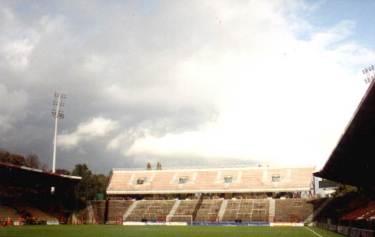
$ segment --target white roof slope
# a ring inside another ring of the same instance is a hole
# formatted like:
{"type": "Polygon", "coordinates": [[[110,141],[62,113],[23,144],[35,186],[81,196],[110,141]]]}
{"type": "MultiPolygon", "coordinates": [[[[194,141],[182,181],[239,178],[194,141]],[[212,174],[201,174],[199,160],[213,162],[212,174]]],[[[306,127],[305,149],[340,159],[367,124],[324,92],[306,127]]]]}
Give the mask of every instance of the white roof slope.
{"type": "Polygon", "coordinates": [[[232,193],[265,192],[280,192],[307,191],[311,190],[312,179],[315,168],[311,167],[299,168],[281,168],[259,167],[247,167],[245,168],[187,169],[155,170],[128,170],[114,169],[107,189],[107,194],[111,195],[142,194],[203,193],[232,193]]]}

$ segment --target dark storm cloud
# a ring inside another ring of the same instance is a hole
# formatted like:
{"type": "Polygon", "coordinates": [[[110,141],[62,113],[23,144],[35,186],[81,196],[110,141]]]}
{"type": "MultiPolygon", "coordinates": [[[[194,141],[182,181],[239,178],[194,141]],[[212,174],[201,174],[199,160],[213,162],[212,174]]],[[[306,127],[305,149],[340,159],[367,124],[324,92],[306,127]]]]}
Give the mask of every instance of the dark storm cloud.
{"type": "Polygon", "coordinates": [[[103,2],[47,2],[33,2],[27,7],[21,2],[11,2],[0,4],[0,78],[0,98],[5,105],[1,105],[0,147],[25,154],[32,152],[39,154],[44,162],[49,164],[52,150],[53,121],[51,115],[53,92],[58,91],[68,94],[64,109],[66,116],[60,124],[60,130],[63,135],[73,133],[79,125],[97,117],[106,118],[120,125],[112,132],[88,141],[83,141],[71,149],[58,149],[58,166],[68,168],[79,162],[86,162],[96,170],[107,171],[118,164],[126,166],[127,162],[131,163],[133,158],[124,157],[120,152],[106,150],[107,144],[112,137],[130,130],[135,131],[128,139],[129,144],[146,130],[152,134],[159,136],[167,132],[192,129],[214,118],[215,108],[209,99],[196,97],[193,92],[179,86],[179,82],[175,77],[178,62],[190,56],[197,48],[191,29],[182,34],[175,33],[179,30],[180,25],[177,21],[187,22],[188,18],[178,17],[182,6],[177,6],[177,11],[171,11],[171,6],[161,5],[166,14],[159,14],[148,6],[138,3],[129,3],[103,4],[103,2]]]}

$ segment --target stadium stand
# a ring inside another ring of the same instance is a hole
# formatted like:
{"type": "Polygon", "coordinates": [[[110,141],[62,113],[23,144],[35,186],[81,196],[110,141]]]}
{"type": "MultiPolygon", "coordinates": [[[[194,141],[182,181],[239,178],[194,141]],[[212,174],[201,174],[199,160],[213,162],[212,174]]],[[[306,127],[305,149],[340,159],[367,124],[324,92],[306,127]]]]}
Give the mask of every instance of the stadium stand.
{"type": "Polygon", "coordinates": [[[0,209],[0,219],[7,219],[11,220],[6,224],[57,224],[60,222],[65,223],[68,217],[73,211],[74,203],[69,195],[73,192],[73,187],[80,181],[80,177],[55,174],[32,168],[5,163],[0,162],[0,198],[1,202],[0,209]],[[55,193],[51,195],[51,187],[55,187],[55,193]]]}
{"type": "Polygon", "coordinates": [[[125,213],[128,209],[133,203],[133,201],[129,200],[108,200],[108,209],[107,207],[108,212],[107,217],[107,222],[105,223],[112,224],[122,224],[123,222],[123,217],[125,213]]]}
{"type": "MultiPolygon", "coordinates": [[[[155,223],[174,222],[185,222],[193,224],[244,223],[267,223],[271,221],[290,222],[304,222],[304,217],[291,219],[292,214],[297,216],[297,210],[291,214],[279,215],[278,208],[286,210],[289,202],[285,199],[285,205],[279,204],[278,199],[270,199],[274,196],[298,197],[311,194],[311,188],[313,168],[273,168],[265,167],[243,168],[193,169],[138,171],[113,170],[107,191],[107,200],[94,200],[88,202],[86,208],[72,214],[74,208],[69,210],[67,203],[63,201],[67,194],[66,190],[72,188],[80,179],[76,177],[52,174],[28,168],[0,164],[0,169],[5,170],[0,175],[5,178],[0,181],[0,187],[6,187],[5,192],[0,195],[4,201],[0,209],[6,218],[24,218],[26,223],[44,223],[55,224],[60,221],[59,215],[64,212],[67,220],[69,216],[70,223],[83,224],[122,224],[126,222],[151,222],[155,223]],[[56,186],[56,193],[51,197],[50,186],[56,186]]],[[[304,215],[311,214],[311,210],[304,210],[304,215]]]]}
{"type": "Polygon", "coordinates": [[[268,222],[269,218],[269,200],[265,199],[240,199],[238,200],[229,200],[222,220],[224,221],[241,222],[268,222]]]}
{"type": "Polygon", "coordinates": [[[10,217],[11,218],[19,218],[20,216],[16,210],[14,208],[6,206],[0,206],[0,218],[2,219],[10,217]]]}
{"type": "Polygon", "coordinates": [[[218,218],[218,214],[220,207],[220,206],[223,200],[221,199],[203,199],[203,200],[194,218],[195,223],[196,222],[216,222],[218,221],[217,216],[218,218]]]}
{"type": "Polygon", "coordinates": [[[114,197],[117,196],[136,195],[159,194],[208,193],[249,193],[272,192],[308,192],[311,190],[313,167],[303,168],[280,168],[258,167],[251,167],[249,168],[230,168],[208,169],[186,169],[164,170],[127,170],[115,169],[113,170],[107,190],[107,195],[114,197]]]}
{"type": "Polygon", "coordinates": [[[275,205],[276,203],[274,222],[304,222],[313,212],[313,205],[306,200],[302,199],[277,199],[279,200],[275,200],[275,205]]]}
{"type": "Polygon", "coordinates": [[[331,154],[328,160],[321,171],[315,173],[315,176],[338,182],[368,189],[374,192],[375,190],[375,176],[374,172],[375,168],[375,159],[373,159],[375,152],[373,141],[375,140],[375,84],[372,83],[361,102],[340,140],[331,154]]]}
{"type": "Polygon", "coordinates": [[[30,168],[25,166],[19,166],[11,164],[0,162],[0,183],[5,187],[16,187],[37,188],[46,188],[50,189],[51,185],[61,188],[57,191],[65,192],[69,188],[74,185],[78,183],[81,177],[58,174],[47,172],[37,169],[30,168]]]}
{"type": "Polygon", "coordinates": [[[125,218],[125,221],[140,222],[165,222],[166,218],[166,217],[170,212],[175,202],[175,200],[140,200],[130,214],[130,215],[125,218]]]}
{"type": "Polygon", "coordinates": [[[125,222],[187,222],[192,221],[195,223],[268,223],[272,219],[272,222],[293,223],[303,223],[307,218],[313,214],[313,206],[307,199],[285,199],[281,200],[265,199],[238,199],[226,200],[222,198],[207,199],[201,198],[192,200],[147,200],[129,201],[109,200],[108,211],[108,218],[107,223],[114,224],[119,224],[119,215],[123,213],[125,222]],[[274,220],[271,217],[270,204],[272,201],[276,201],[276,213],[274,220]],[[226,202],[224,209],[222,218],[218,217],[224,202],[226,202]],[[132,210],[129,208],[132,204],[136,204],[132,210]],[[131,211],[125,215],[125,210],[131,211]],[[174,206],[177,209],[173,210],[174,206]]]}
{"type": "Polygon", "coordinates": [[[181,200],[175,212],[169,219],[169,221],[174,222],[184,221],[188,220],[189,216],[191,216],[191,220],[193,220],[195,218],[196,214],[193,213],[198,211],[196,209],[198,202],[198,200],[196,199],[194,200],[181,200]]]}
{"type": "Polygon", "coordinates": [[[365,95],[341,138],[322,170],[316,173],[315,176],[334,181],[340,183],[355,186],[358,190],[343,194],[339,196],[332,198],[319,214],[314,218],[318,226],[333,231],[349,236],[373,236],[375,233],[374,204],[375,200],[375,178],[374,174],[375,166],[375,161],[373,158],[375,155],[375,150],[373,144],[375,137],[375,85],[373,82],[368,89],[365,95]]]}
{"type": "Polygon", "coordinates": [[[115,223],[116,217],[123,212],[124,222],[187,222],[191,220],[194,224],[215,223],[268,223],[273,221],[286,222],[303,222],[312,213],[312,209],[304,201],[288,202],[287,200],[279,205],[275,205],[275,200],[270,198],[275,196],[296,197],[310,197],[312,189],[312,174],[315,169],[311,167],[303,168],[246,167],[242,168],[181,169],[163,170],[133,170],[113,169],[107,190],[107,195],[109,199],[107,223],[115,223]],[[123,209],[110,206],[118,200],[130,198],[142,199],[128,204],[123,209]],[[295,203],[301,204],[290,211],[285,216],[275,211],[278,207],[282,208],[295,203]],[[112,209],[121,209],[114,215],[112,209]],[[298,212],[298,207],[303,210],[298,212]]]}
{"type": "Polygon", "coordinates": [[[371,201],[365,205],[342,216],[341,220],[346,221],[368,220],[370,220],[375,219],[375,201],[371,201]]]}
{"type": "Polygon", "coordinates": [[[255,222],[268,222],[269,218],[269,200],[266,200],[262,199],[260,200],[253,200],[252,210],[251,213],[250,217],[250,221],[255,222]]]}
{"type": "Polygon", "coordinates": [[[23,206],[17,206],[16,208],[18,211],[18,213],[22,213],[23,218],[27,219],[30,218],[35,222],[38,223],[54,224],[58,224],[59,223],[57,218],[35,207],[23,206]]]}
{"type": "Polygon", "coordinates": [[[339,197],[332,198],[329,203],[315,219],[321,223],[329,224],[337,226],[345,226],[363,228],[370,229],[374,229],[375,225],[375,201],[371,198],[366,195],[359,193],[350,193],[343,196],[339,197]]]}

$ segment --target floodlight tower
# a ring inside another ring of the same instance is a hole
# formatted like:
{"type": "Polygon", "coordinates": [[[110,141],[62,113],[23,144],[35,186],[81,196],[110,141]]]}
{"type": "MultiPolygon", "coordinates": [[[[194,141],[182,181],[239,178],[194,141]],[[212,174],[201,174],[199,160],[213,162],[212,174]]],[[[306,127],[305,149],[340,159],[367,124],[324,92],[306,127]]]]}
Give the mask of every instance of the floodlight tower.
{"type": "Polygon", "coordinates": [[[66,99],[66,95],[64,94],[55,92],[54,97],[53,105],[54,107],[52,110],[52,115],[55,121],[54,127],[54,131],[53,150],[52,171],[52,173],[55,173],[56,153],[57,137],[58,121],[59,119],[63,119],[64,117],[64,113],[62,109],[63,105],[64,107],[63,99],[66,99]]]}
{"type": "Polygon", "coordinates": [[[365,76],[365,82],[368,83],[372,83],[375,79],[375,67],[374,65],[370,65],[372,66],[367,67],[362,70],[362,72],[365,76]]]}

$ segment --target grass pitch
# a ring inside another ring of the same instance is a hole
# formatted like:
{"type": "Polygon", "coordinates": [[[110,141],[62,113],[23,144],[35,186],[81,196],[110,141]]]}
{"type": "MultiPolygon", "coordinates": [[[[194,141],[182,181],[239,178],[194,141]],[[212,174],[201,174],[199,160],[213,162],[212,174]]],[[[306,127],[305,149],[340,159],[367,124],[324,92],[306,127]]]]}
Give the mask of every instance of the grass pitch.
{"type": "Polygon", "coordinates": [[[306,227],[259,227],[233,226],[128,226],[106,225],[60,225],[58,226],[30,226],[12,227],[0,228],[0,236],[3,237],[245,237],[243,236],[250,237],[339,237],[340,235],[317,228],[311,228],[310,230],[306,227]],[[311,230],[315,231],[314,234],[311,230]]]}

